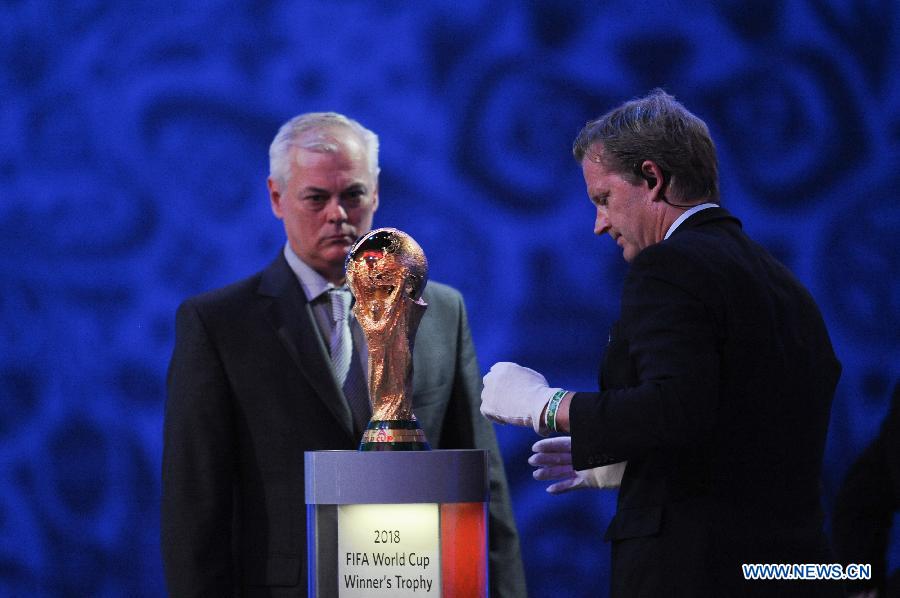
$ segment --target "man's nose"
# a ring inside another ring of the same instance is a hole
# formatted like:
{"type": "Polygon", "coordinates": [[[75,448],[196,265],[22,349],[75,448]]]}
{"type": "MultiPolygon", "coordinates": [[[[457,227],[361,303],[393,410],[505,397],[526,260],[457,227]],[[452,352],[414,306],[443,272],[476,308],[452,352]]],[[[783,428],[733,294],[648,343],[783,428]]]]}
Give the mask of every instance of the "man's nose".
{"type": "Polygon", "coordinates": [[[604,234],[609,230],[610,226],[609,220],[604,210],[598,208],[597,213],[594,229],[594,234],[599,236],[604,234]]]}
{"type": "Polygon", "coordinates": [[[348,218],[347,213],[339,198],[335,197],[330,199],[326,207],[326,215],[329,222],[336,223],[345,222],[348,218]]]}

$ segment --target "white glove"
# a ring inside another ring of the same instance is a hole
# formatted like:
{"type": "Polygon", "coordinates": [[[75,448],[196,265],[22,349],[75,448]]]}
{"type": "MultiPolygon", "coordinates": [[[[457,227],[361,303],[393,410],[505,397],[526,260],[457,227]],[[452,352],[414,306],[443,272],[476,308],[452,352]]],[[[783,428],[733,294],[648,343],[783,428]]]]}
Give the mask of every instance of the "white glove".
{"type": "Polygon", "coordinates": [[[489,419],[496,422],[524,426],[532,426],[536,433],[545,435],[550,431],[542,424],[541,417],[544,408],[559,389],[549,387],[546,379],[538,372],[511,362],[499,362],[494,365],[483,379],[481,413],[489,419]]]}
{"type": "Polygon", "coordinates": [[[548,493],[557,494],[576,489],[595,488],[616,488],[620,486],[627,462],[621,462],[582,471],[575,471],[572,466],[571,443],[570,435],[541,439],[532,446],[533,454],[528,460],[529,464],[537,468],[533,473],[534,480],[561,480],[545,488],[548,493]]]}

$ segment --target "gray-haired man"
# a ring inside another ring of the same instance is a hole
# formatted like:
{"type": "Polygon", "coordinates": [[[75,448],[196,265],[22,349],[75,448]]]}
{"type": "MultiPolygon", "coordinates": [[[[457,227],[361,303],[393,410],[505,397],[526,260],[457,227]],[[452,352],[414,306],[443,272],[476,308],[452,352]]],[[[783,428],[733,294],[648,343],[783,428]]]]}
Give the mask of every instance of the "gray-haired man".
{"type": "MultiPolygon", "coordinates": [[[[350,380],[365,380],[366,343],[356,322],[350,321],[354,355],[344,381],[336,377],[328,351],[338,326],[332,318],[331,298],[344,287],[344,260],[353,242],[370,229],[378,203],[378,138],[353,120],[334,113],[312,113],[296,117],[281,127],[270,149],[269,192],[273,213],[283,221],[288,242],[273,262],[261,272],[229,286],[187,300],[178,310],[175,346],[169,370],[163,467],[162,545],[167,583],[172,596],[307,596],[307,570],[303,453],[312,450],[357,448],[367,417],[368,400],[350,380]]],[[[525,596],[524,577],[503,467],[491,425],[478,415],[479,371],[461,295],[449,287],[430,281],[423,296],[429,307],[419,327],[414,354],[414,410],[433,448],[484,448],[491,453],[490,579],[492,596],[525,596]]]]}

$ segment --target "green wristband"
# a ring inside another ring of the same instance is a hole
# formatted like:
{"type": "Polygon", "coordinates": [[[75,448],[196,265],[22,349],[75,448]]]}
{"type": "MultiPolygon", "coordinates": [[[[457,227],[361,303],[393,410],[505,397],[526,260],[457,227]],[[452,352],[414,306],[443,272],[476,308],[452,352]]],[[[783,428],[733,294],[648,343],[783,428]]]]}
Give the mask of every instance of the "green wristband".
{"type": "Polygon", "coordinates": [[[553,396],[548,403],[546,411],[546,421],[548,429],[553,433],[557,433],[556,422],[556,413],[563,398],[568,392],[564,390],[558,390],[553,396]]]}

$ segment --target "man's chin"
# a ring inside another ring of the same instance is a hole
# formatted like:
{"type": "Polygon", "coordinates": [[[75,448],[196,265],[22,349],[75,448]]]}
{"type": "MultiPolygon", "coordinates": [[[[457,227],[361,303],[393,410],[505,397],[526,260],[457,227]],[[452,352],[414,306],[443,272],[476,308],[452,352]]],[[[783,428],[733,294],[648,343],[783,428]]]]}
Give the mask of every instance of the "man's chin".
{"type": "Polygon", "coordinates": [[[346,248],[336,248],[323,254],[323,260],[328,263],[334,266],[340,265],[341,268],[343,268],[348,254],[351,247],[347,246],[346,248]]]}
{"type": "Polygon", "coordinates": [[[346,256],[352,247],[354,242],[351,238],[347,237],[342,239],[334,239],[326,241],[320,252],[327,256],[330,257],[341,255],[346,256]]]}

